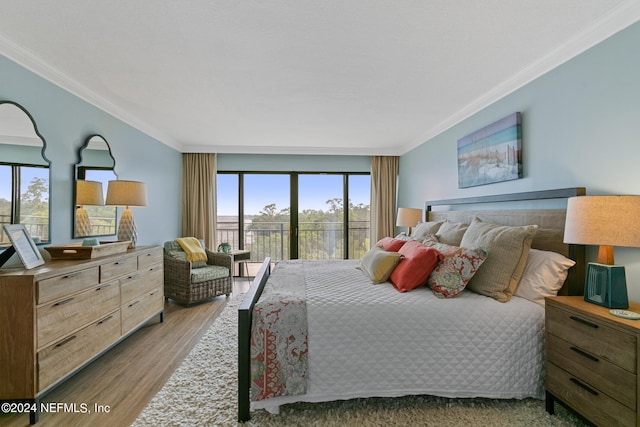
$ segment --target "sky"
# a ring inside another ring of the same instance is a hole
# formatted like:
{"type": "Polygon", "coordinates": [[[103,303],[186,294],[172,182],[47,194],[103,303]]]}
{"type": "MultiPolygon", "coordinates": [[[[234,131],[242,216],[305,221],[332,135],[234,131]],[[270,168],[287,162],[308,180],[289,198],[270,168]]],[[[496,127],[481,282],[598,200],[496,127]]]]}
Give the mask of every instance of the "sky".
{"type": "MultiPolygon", "coordinates": [[[[288,174],[245,174],[245,215],[259,214],[267,204],[276,203],[276,209],[281,210],[289,206],[289,200],[290,178],[288,174]]],[[[327,210],[328,206],[325,201],[335,198],[342,198],[342,175],[320,174],[299,174],[299,209],[327,210]]],[[[218,174],[218,215],[237,215],[238,209],[238,180],[236,174],[218,174]]],[[[349,184],[350,198],[353,204],[370,204],[370,175],[351,175],[349,184]]]]}
{"type": "MultiPolygon", "coordinates": [[[[34,177],[37,176],[48,180],[49,172],[47,168],[22,167],[21,174],[22,192],[24,192],[34,177]]],[[[0,165],[0,198],[11,200],[11,166],[0,165]]]]}

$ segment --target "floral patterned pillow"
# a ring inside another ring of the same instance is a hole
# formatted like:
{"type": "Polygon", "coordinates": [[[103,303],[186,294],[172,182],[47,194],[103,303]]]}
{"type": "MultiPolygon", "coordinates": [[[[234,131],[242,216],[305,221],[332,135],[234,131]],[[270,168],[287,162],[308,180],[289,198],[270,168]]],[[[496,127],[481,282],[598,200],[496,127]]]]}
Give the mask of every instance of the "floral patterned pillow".
{"type": "Polygon", "coordinates": [[[472,249],[454,246],[442,243],[431,242],[429,246],[434,248],[444,255],[443,261],[437,265],[430,275],[427,283],[437,297],[442,298],[450,298],[455,296],[464,290],[467,284],[485,260],[487,256],[487,251],[483,248],[474,248],[472,249]]]}

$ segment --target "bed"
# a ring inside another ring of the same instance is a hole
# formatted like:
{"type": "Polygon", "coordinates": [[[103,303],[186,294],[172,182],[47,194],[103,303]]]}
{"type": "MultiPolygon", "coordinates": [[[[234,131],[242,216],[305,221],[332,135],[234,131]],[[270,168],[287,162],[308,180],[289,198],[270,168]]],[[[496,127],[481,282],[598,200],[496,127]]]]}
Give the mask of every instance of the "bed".
{"type": "MultiPolygon", "coordinates": [[[[455,297],[445,298],[425,286],[405,292],[386,282],[375,285],[363,271],[362,261],[285,261],[272,268],[271,259],[266,259],[238,309],[238,421],[248,421],[251,410],[264,408],[276,414],[281,405],[297,402],[314,402],[373,397],[395,397],[407,395],[433,395],[445,397],[544,398],[544,309],[537,294],[535,299],[513,293],[508,300],[460,289],[455,297]],[[284,357],[267,371],[257,356],[268,357],[284,357]],[[287,346],[270,352],[263,348],[279,340],[287,346]]],[[[504,229],[529,229],[531,253],[550,255],[573,261],[566,271],[558,295],[581,295],[584,287],[584,246],[563,244],[565,210],[535,207],[550,199],[562,199],[586,194],[584,188],[563,189],[425,202],[426,224],[445,224],[455,232],[454,225],[471,224],[475,227],[491,227],[497,242],[504,229]],[[513,209],[513,203],[525,204],[524,209],[513,209]],[[505,202],[509,209],[494,209],[505,202]]],[[[449,234],[444,231],[438,236],[444,240],[449,234]]],[[[486,273],[480,265],[475,274],[486,273]]],[[[491,248],[488,253],[499,253],[500,249],[491,248]]]]}

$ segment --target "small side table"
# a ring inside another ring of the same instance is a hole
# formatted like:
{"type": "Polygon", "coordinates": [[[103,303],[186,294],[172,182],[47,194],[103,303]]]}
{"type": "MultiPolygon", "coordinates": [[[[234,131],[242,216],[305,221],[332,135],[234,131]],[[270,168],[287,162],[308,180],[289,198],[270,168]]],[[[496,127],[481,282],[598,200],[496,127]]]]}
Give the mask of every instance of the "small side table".
{"type": "MultiPolygon", "coordinates": [[[[234,263],[240,263],[244,264],[246,275],[245,277],[250,277],[248,267],[247,261],[251,260],[251,251],[247,250],[231,250],[230,254],[234,263]]],[[[242,269],[239,269],[240,276],[242,276],[242,269]]]]}

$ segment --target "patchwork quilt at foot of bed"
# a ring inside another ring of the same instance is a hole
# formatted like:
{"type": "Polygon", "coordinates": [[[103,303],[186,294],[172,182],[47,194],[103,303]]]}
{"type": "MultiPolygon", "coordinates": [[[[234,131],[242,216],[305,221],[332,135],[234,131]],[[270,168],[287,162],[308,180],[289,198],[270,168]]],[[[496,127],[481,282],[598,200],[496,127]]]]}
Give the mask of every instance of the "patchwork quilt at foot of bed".
{"type": "Polygon", "coordinates": [[[306,379],[308,368],[308,340],[307,311],[305,299],[304,275],[302,265],[294,262],[277,264],[270,278],[270,286],[266,287],[260,300],[255,306],[253,312],[251,343],[251,401],[257,401],[274,397],[301,395],[306,393],[306,379]]]}

